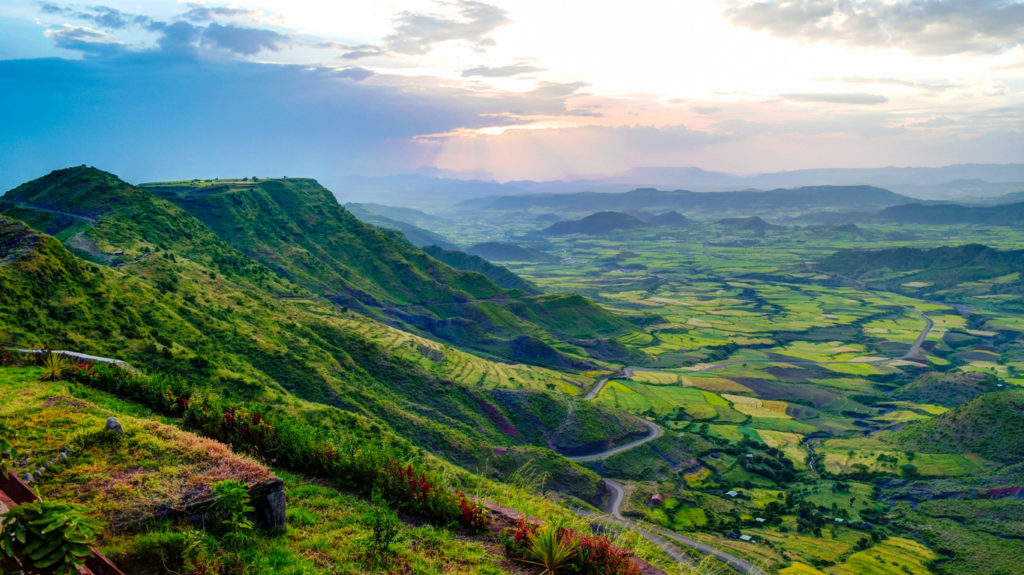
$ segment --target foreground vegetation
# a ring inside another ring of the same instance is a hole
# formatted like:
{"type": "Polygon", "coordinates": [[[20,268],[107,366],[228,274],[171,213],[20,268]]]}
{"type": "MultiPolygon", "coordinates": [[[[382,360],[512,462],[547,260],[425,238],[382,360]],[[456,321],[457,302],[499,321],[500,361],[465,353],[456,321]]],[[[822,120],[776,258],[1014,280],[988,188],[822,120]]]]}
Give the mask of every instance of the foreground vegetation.
{"type": "MultiPolygon", "coordinates": [[[[582,529],[589,529],[559,506],[508,488],[492,489],[489,483],[435,461],[438,471],[420,471],[431,465],[400,463],[389,456],[404,457],[409,453],[365,443],[352,452],[336,437],[323,437],[313,428],[260,418],[244,408],[215,405],[217,399],[190,394],[190,401],[180,402],[163,379],[101,366],[68,367],[67,380],[42,381],[43,370],[36,367],[0,367],[0,426],[20,422],[17,435],[9,439],[19,469],[32,469],[54,451],[69,454],[33,478],[33,487],[48,501],[88,504],[90,515],[102,520],[101,547],[127,573],[250,573],[367,572],[411,569],[423,573],[502,573],[516,557],[503,555],[497,536],[487,531],[492,522],[486,509],[454,486],[473,489],[476,494],[520,504],[552,521],[582,529]],[[261,533],[245,519],[245,500],[230,502],[231,484],[252,484],[276,475],[286,480],[288,529],[283,533],[261,533]],[[173,510],[209,495],[216,496],[222,521],[195,521],[173,510]],[[127,433],[121,437],[103,429],[107,418],[116,414],[127,433]],[[173,423],[230,442],[233,447],[178,430],[173,423]],[[247,451],[274,463],[272,470],[234,451],[247,451]],[[153,398],[150,406],[122,398],[153,398]],[[290,459],[273,455],[281,451],[295,452],[290,459]],[[118,390],[120,398],[99,389],[118,390]],[[216,416],[203,420],[200,415],[209,411],[216,416]]],[[[622,553],[605,537],[590,538],[607,552],[622,553]]],[[[625,571],[602,569],[594,573],[631,573],[631,562],[625,571]]]]}

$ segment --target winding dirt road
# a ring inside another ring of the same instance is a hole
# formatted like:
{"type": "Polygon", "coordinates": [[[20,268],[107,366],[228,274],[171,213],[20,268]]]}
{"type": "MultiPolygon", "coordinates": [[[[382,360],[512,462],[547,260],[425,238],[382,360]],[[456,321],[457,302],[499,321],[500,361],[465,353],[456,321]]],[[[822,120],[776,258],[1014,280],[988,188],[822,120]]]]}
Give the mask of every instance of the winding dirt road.
{"type": "Polygon", "coordinates": [[[565,456],[570,460],[578,462],[585,462],[599,460],[633,449],[660,437],[664,434],[664,430],[655,423],[645,420],[644,423],[649,427],[649,434],[643,438],[594,454],[578,456],[565,456]]]}
{"type": "MultiPolygon", "coordinates": [[[[609,506],[609,516],[600,519],[634,531],[660,547],[665,553],[675,560],[690,566],[695,566],[694,561],[676,546],[680,545],[692,549],[703,555],[710,556],[724,563],[735,570],[752,575],[765,575],[765,572],[753,564],[705,543],[679,534],[650,525],[642,524],[624,517],[621,513],[621,506],[625,496],[625,486],[618,482],[608,479],[603,479],[612,492],[612,496],[609,506]]],[[[582,515],[590,515],[586,512],[581,512],[582,515]]]]}

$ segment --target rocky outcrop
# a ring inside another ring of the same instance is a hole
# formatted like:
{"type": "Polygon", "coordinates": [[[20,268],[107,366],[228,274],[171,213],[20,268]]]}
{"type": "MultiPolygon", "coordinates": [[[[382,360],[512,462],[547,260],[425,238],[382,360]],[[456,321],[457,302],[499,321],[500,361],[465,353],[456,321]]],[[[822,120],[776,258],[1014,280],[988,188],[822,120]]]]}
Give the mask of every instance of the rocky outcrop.
{"type": "Polygon", "coordinates": [[[275,478],[259,483],[250,487],[250,495],[255,511],[254,525],[268,531],[286,531],[286,505],[283,479],[275,478]]]}

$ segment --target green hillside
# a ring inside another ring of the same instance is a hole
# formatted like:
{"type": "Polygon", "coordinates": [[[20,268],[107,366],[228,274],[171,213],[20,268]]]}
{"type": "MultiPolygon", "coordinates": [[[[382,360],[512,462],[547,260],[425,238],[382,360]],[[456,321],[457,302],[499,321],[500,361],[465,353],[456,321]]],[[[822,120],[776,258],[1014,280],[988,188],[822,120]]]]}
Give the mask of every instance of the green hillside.
{"type": "Polygon", "coordinates": [[[855,278],[873,287],[915,294],[933,294],[937,298],[996,306],[1009,310],[1020,310],[1022,306],[1019,296],[1024,288],[1020,274],[1024,261],[1024,250],[998,250],[982,244],[968,244],[957,246],[946,246],[929,249],[898,247],[878,249],[850,249],[838,251],[819,262],[818,267],[823,270],[855,278]],[[991,302],[983,301],[996,294],[1009,296],[991,302]]]}
{"type": "Polygon", "coordinates": [[[332,194],[311,179],[281,179],[277,180],[152,184],[148,189],[172,201],[207,224],[215,233],[241,252],[257,260],[294,283],[345,306],[406,328],[417,330],[459,345],[517,361],[560,367],[585,367],[595,365],[585,358],[589,353],[564,342],[575,326],[536,319],[556,317],[567,302],[579,303],[575,313],[601,329],[591,333],[605,339],[631,332],[630,323],[580,298],[536,298],[503,289],[480,273],[456,270],[391,234],[359,221],[336,202],[332,194]],[[532,345],[521,345],[525,336],[532,345]]]}
{"type": "Polygon", "coordinates": [[[481,257],[455,250],[450,250],[440,246],[432,245],[423,248],[426,253],[438,260],[456,269],[481,273],[496,284],[504,289],[511,290],[516,290],[535,295],[540,293],[537,287],[520,277],[503,266],[493,264],[481,257]]]}
{"type": "Polygon", "coordinates": [[[689,219],[685,216],[675,211],[670,211],[644,219],[648,224],[656,226],[683,226],[689,223],[689,219]]]}
{"type": "Polygon", "coordinates": [[[554,260],[555,258],[538,250],[522,247],[514,244],[499,242],[482,242],[469,247],[465,251],[470,254],[479,256],[492,261],[537,262],[546,262],[554,260]]]}
{"type": "Polygon", "coordinates": [[[933,419],[910,425],[899,433],[898,440],[907,447],[924,451],[943,453],[975,453],[987,459],[1004,463],[1019,463],[1024,457],[1024,389],[994,393],[988,393],[933,419]]]}
{"type": "Polygon", "coordinates": [[[746,217],[726,218],[717,221],[718,224],[739,230],[746,230],[761,233],[769,229],[776,229],[780,227],[770,224],[757,216],[746,217]]]}
{"type": "Polygon", "coordinates": [[[75,254],[85,259],[114,266],[145,261],[158,252],[169,252],[235,280],[259,286],[264,289],[283,291],[287,289],[269,269],[239,253],[191,216],[171,203],[124,182],[113,175],[93,168],[77,167],[59,170],[9,191],[0,198],[0,213],[22,220],[34,228],[57,237],[75,254]]]}
{"type": "Polygon", "coordinates": [[[596,212],[579,220],[571,220],[556,222],[541,232],[546,235],[559,235],[578,234],[601,235],[618,230],[645,227],[647,224],[633,216],[624,213],[612,211],[596,212]]]}
{"type": "MultiPolygon", "coordinates": [[[[522,432],[511,422],[512,414],[479,388],[485,385],[513,385],[516,378],[536,387],[556,374],[527,366],[508,366],[473,357],[471,362],[460,359],[462,352],[442,350],[394,337],[392,328],[319,299],[223,242],[204,224],[174,204],[142,193],[137,196],[140,206],[116,200],[126,188],[118,188],[112,201],[90,208],[86,201],[106,192],[117,179],[96,170],[77,171],[79,178],[66,178],[68,171],[58,172],[60,185],[22,186],[8,197],[2,208],[31,216],[66,238],[73,236],[93,241],[99,254],[122,252],[109,266],[75,257],[57,238],[37,232],[21,222],[0,215],[0,342],[23,347],[65,349],[121,359],[214,388],[225,395],[289,412],[301,401],[305,419],[328,428],[355,424],[387,429],[417,445],[462,465],[473,465],[485,473],[504,474],[532,459],[541,458],[550,474],[550,486],[589,499],[596,495],[597,476],[545,450],[570,408],[564,401],[553,403],[544,424],[522,432]],[[32,187],[40,188],[65,217],[23,200],[40,201],[40,195],[29,193],[32,187]],[[90,185],[88,194],[69,193],[69,201],[57,202],[62,186],[90,185]],[[494,446],[520,449],[505,459],[495,459],[489,454],[494,446]],[[64,225],[50,217],[56,215],[70,221],[64,225]]],[[[560,324],[570,338],[587,330],[616,330],[622,322],[583,299],[569,296],[541,296],[537,305],[514,301],[515,309],[541,326],[560,324]],[[575,313],[592,305],[595,313],[575,313]]],[[[565,357],[531,336],[520,335],[509,344],[523,347],[522,353],[556,363],[565,357]]],[[[636,425],[624,420],[622,426],[580,433],[572,439],[586,444],[608,434],[626,436],[636,425]]],[[[458,273],[424,254],[422,258],[450,274],[458,273]]],[[[496,302],[481,302],[482,309],[504,314],[496,302]]],[[[589,342],[572,341],[566,345],[582,351],[589,342]]],[[[575,445],[563,440],[558,446],[570,449],[575,445]]]]}
{"type": "MultiPolygon", "coordinates": [[[[146,364],[195,381],[207,381],[234,397],[286,406],[292,396],[343,409],[348,412],[385,421],[395,430],[419,437],[422,446],[450,454],[451,458],[472,457],[473,445],[480,441],[509,442],[482,408],[487,399],[468,388],[439,380],[412,365],[387,356],[383,349],[327,317],[314,315],[298,304],[239,289],[222,280],[211,280],[205,270],[158,255],[140,265],[167,270],[167,274],[179,278],[180,289],[163,292],[133,270],[107,269],[75,258],[58,242],[3,217],[3,246],[37,243],[37,249],[4,252],[0,259],[9,261],[0,268],[0,340],[23,346],[69,349],[146,364]],[[432,389],[445,389],[445,393],[428,392],[432,389]]],[[[328,409],[318,417],[335,417],[328,409]]]]}
{"type": "Polygon", "coordinates": [[[1024,250],[1001,251],[981,244],[969,244],[958,246],[924,249],[899,247],[869,250],[845,250],[837,252],[822,261],[820,265],[823,269],[845,273],[857,277],[882,277],[883,272],[914,272],[914,279],[942,282],[943,285],[951,285],[974,279],[1006,275],[1019,270],[1024,261],[1024,250]]]}
{"type": "Polygon", "coordinates": [[[896,398],[920,403],[940,405],[952,408],[966,403],[979,396],[999,389],[999,379],[992,375],[974,372],[970,373],[926,373],[898,390],[893,394],[896,398]]]}
{"type": "Polygon", "coordinates": [[[259,260],[294,282],[323,293],[336,295],[339,299],[374,305],[440,304],[506,296],[502,290],[478,274],[461,273],[430,258],[421,251],[372,226],[363,223],[338,204],[331,193],[311,179],[276,179],[253,182],[234,182],[191,185],[152,184],[148,189],[172,201],[205,223],[218,235],[249,256],[259,260]]]}
{"type": "MultiPolygon", "coordinates": [[[[378,207],[372,204],[347,203],[344,207],[359,220],[382,228],[394,230],[400,232],[409,242],[418,247],[424,247],[434,245],[447,249],[455,249],[454,245],[442,236],[409,222],[389,217],[372,210],[378,207]]],[[[398,211],[398,209],[389,210],[389,212],[398,211]]],[[[421,213],[414,210],[408,210],[412,212],[421,213]]],[[[379,206],[380,209],[386,206],[379,206]]]]}

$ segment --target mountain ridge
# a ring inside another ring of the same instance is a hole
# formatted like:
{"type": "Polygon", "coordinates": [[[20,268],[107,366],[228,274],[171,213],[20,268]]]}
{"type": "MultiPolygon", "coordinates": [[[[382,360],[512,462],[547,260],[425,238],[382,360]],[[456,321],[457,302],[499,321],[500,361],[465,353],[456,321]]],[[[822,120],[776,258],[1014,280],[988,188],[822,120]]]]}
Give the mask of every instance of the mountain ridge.
{"type": "MultiPolygon", "coordinates": [[[[570,402],[561,396],[547,408],[563,415],[545,416],[555,427],[533,429],[528,437],[509,424],[515,414],[504,412],[492,390],[483,390],[484,376],[472,386],[449,378],[455,371],[443,362],[464,352],[441,347],[406,350],[406,344],[383,344],[387,327],[366,317],[339,310],[286,281],[260,281],[244,274],[229,279],[201,261],[185,258],[175,249],[155,246],[148,256],[110,267],[72,256],[59,239],[33,230],[25,223],[0,215],[0,341],[31,348],[66,348],[126,360],[209,385],[226,395],[290,409],[300,400],[323,407],[304,407],[307,419],[328,427],[346,425],[355,418],[387,429],[459,464],[471,464],[490,474],[508,473],[512,467],[541,457],[551,474],[550,484],[588,500],[597,496],[597,476],[543,449],[555,436],[570,402]],[[515,453],[500,461],[485,458],[494,445],[515,453]],[[285,288],[298,295],[280,299],[275,295],[285,288]],[[376,331],[382,337],[367,338],[366,330],[376,331]]],[[[187,233],[202,239],[211,237],[203,224],[169,203],[157,203],[192,229],[162,229],[165,234],[187,233]]],[[[612,433],[627,436],[640,426],[630,419],[603,416],[606,408],[597,407],[591,415],[628,426],[612,433]]],[[[489,370],[518,368],[510,374],[528,373],[528,366],[504,368],[480,358],[471,358],[489,370]]],[[[548,295],[563,303],[572,318],[581,302],[548,295]]],[[[133,251],[147,241],[144,233],[129,242],[133,251]]],[[[561,377],[588,381],[586,377],[565,373],[561,377]]],[[[574,329],[589,333],[593,328],[581,324],[574,329]]],[[[579,435],[579,441],[591,443],[595,439],[579,435]]],[[[131,222],[119,222],[123,229],[132,229],[131,222]]],[[[572,447],[563,437],[560,446],[572,447]]],[[[104,226],[102,214],[95,226],[104,226]]],[[[181,249],[199,249],[198,243],[181,249]]]]}
{"type": "Polygon", "coordinates": [[[574,329],[560,320],[559,300],[578,302],[575,316],[585,318],[596,336],[608,339],[631,331],[630,323],[587,300],[555,296],[532,296],[506,291],[478,272],[456,270],[406,242],[356,219],[336,201],[331,193],[312,179],[286,179],[235,182],[150,184],[149,189],[196,216],[237,249],[309,291],[363,313],[461,345],[516,361],[566,367],[594,367],[593,360],[601,358],[600,346],[586,349],[565,341],[574,329]]]}

